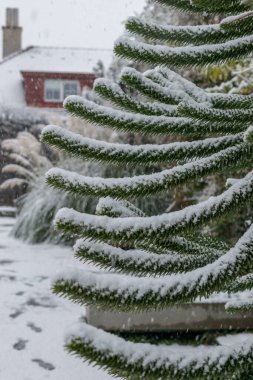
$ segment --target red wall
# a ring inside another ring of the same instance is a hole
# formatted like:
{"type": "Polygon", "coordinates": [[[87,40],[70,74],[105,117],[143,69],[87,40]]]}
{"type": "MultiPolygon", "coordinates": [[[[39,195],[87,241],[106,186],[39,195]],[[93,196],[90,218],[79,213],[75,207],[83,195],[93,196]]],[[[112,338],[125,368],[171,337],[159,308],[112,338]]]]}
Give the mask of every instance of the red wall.
{"type": "Polygon", "coordinates": [[[28,106],[36,107],[57,108],[62,108],[62,102],[44,102],[44,83],[45,79],[51,79],[74,80],[79,80],[81,94],[84,87],[92,88],[94,81],[96,77],[95,74],[56,73],[34,72],[28,72],[22,71],[21,73],[24,79],[24,89],[26,102],[28,106]]]}

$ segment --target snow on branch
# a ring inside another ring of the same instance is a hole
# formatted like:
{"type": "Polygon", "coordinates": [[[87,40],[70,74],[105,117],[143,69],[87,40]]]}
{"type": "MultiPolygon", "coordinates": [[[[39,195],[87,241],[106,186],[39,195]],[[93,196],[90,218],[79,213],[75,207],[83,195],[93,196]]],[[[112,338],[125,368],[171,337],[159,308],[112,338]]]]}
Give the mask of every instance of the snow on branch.
{"type": "Polygon", "coordinates": [[[252,255],[253,241],[253,224],[241,238],[234,247],[225,254],[212,263],[190,272],[157,278],[149,277],[132,277],[111,273],[91,272],[87,270],[82,270],[60,274],[55,278],[54,289],[55,293],[63,293],[71,299],[82,304],[95,304],[99,306],[107,305],[107,307],[113,307],[119,310],[128,310],[132,308],[143,310],[162,309],[178,302],[188,302],[193,300],[197,297],[206,296],[214,292],[223,289],[239,276],[244,275],[245,269],[253,263],[252,255]]]}
{"type": "Polygon", "coordinates": [[[103,243],[96,243],[95,241],[79,240],[74,247],[75,256],[82,261],[94,263],[100,268],[132,274],[139,275],[151,275],[153,276],[184,272],[198,268],[213,262],[213,257],[206,255],[181,255],[169,250],[165,253],[159,253],[149,252],[142,250],[124,250],[120,248],[116,248],[110,245],[103,243]]]}
{"type": "Polygon", "coordinates": [[[197,46],[175,47],[169,47],[161,45],[152,45],[132,40],[123,36],[116,42],[114,50],[117,56],[133,60],[137,62],[141,62],[149,64],[162,65],[168,67],[193,67],[224,63],[231,59],[237,59],[245,57],[253,52],[253,35],[238,38],[224,43],[216,44],[209,44],[197,46]]]}
{"type": "Polygon", "coordinates": [[[253,289],[253,273],[251,273],[249,274],[239,278],[233,283],[229,286],[228,291],[228,292],[232,293],[244,291],[253,289]]]}
{"type": "Polygon", "coordinates": [[[236,146],[232,146],[210,156],[204,158],[155,173],[151,174],[137,175],[132,177],[114,178],[88,177],[77,174],[77,173],[57,168],[50,169],[46,174],[46,182],[56,188],[63,189],[69,192],[86,196],[89,195],[100,197],[109,196],[119,199],[137,198],[146,195],[154,194],[165,191],[170,188],[186,183],[195,179],[195,178],[202,177],[215,173],[223,172],[225,169],[239,167],[252,163],[252,155],[253,149],[252,145],[244,143],[236,146]]]}
{"type": "Polygon", "coordinates": [[[149,41],[168,43],[175,43],[181,45],[193,45],[198,46],[198,45],[222,43],[230,40],[248,35],[253,32],[252,20],[249,19],[253,12],[249,12],[240,15],[222,20],[220,24],[189,26],[177,26],[173,25],[169,26],[162,26],[158,24],[145,21],[135,17],[131,17],[126,24],[126,29],[132,34],[151,40],[149,41]]]}
{"type": "Polygon", "coordinates": [[[114,240],[118,242],[125,241],[134,242],[138,245],[138,241],[142,242],[153,243],[165,240],[170,236],[179,234],[183,232],[197,227],[239,208],[250,200],[253,194],[253,174],[251,171],[247,176],[236,183],[223,193],[198,204],[189,206],[181,210],[166,214],[156,216],[148,217],[112,218],[105,216],[98,216],[83,214],[71,209],[62,209],[57,213],[55,221],[57,227],[61,230],[83,236],[98,239],[110,241],[114,240]]]}
{"type": "Polygon", "coordinates": [[[207,346],[201,345],[197,347],[176,344],[168,345],[160,345],[144,343],[134,343],[84,323],[80,323],[70,330],[66,337],[66,347],[72,354],[80,356],[85,360],[96,358],[97,364],[111,373],[116,376],[123,371],[132,374],[137,378],[143,377],[147,379],[150,375],[154,378],[172,378],[176,380],[187,378],[190,374],[195,378],[219,378],[220,376],[230,378],[235,374],[239,376],[243,369],[248,367],[252,363],[253,343],[252,334],[227,335],[218,339],[219,344],[215,346],[207,346]]]}
{"type": "Polygon", "coordinates": [[[178,114],[183,116],[191,117],[200,121],[201,121],[203,125],[207,124],[211,121],[220,122],[222,123],[227,122],[227,123],[244,124],[246,128],[252,122],[253,118],[253,108],[245,109],[239,109],[241,108],[225,110],[221,109],[207,107],[203,104],[199,104],[192,101],[188,103],[183,103],[179,104],[178,109],[178,114]]]}
{"type": "Polygon", "coordinates": [[[70,132],[62,128],[55,126],[48,126],[43,129],[41,137],[42,141],[76,156],[89,160],[95,160],[101,162],[112,162],[120,165],[125,164],[146,165],[160,163],[167,163],[175,161],[185,161],[192,158],[203,157],[215,153],[232,146],[239,144],[243,142],[243,134],[228,136],[217,138],[212,138],[190,142],[172,143],[159,145],[155,144],[135,145],[111,143],[94,139],[84,137],[75,133],[70,132]]]}
{"type": "Polygon", "coordinates": [[[231,301],[227,303],[226,303],[225,307],[227,311],[232,313],[237,312],[245,313],[246,312],[251,312],[253,309],[253,300],[251,297],[251,299],[239,301],[231,301]]]}
{"type": "Polygon", "coordinates": [[[234,94],[210,93],[209,96],[210,94],[211,101],[214,107],[219,108],[226,108],[231,109],[235,108],[243,109],[248,108],[252,108],[253,106],[253,94],[245,96],[246,95],[234,94]]]}
{"type": "Polygon", "coordinates": [[[176,90],[174,86],[171,88],[165,88],[161,85],[155,82],[151,79],[139,72],[133,68],[128,67],[122,70],[120,78],[120,82],[129,86],[133,88],[144,95],[148,96],[152,99],[157,100],[162,103],[169,104],[177,104],[184,100],[189,100],[189,95],[181,88],[176,90]]]}
{"type": "Polygon", "coordinates": [[[190,0],[191,4],[204,12],[217,14],[222,13],[236,13],[244,11],[248,9],[247,4],[248,0],[211,0],[213,1],[205,0],[190,0]]]}
{"type": "Polygon", "coordinates": [[[78,96],[69,96],[65,101],[64,106],[68,112],[83,119],[98,125],[125,132],[136,132],[142,134],[146,134],[153,135],[157,134],[169,135],[198,136],[209,135],[213,133],[224,134],[229,133],[240,132],[245,129],[244,124],[240,123],[230,123],[219,121],[216,122],[210,121],[210,123],[200,121],[187,117],[183,117],[177,116],[173,117],[159,116],[151,116],[133,113],[125,112],[96,104],[86,100],[78,96]]]}
{"type": "Polygon", "coordinates": [[[94,90],[96,93],[120,108],[129,111],[133,111],[142,114],[160,116],[176,116],[177,107],[172,105],[157,103],[142,102],[128,95],[124,92],[120,86],[107,79],[100,78],[95,81],[94,86],[94,90]]]}
{"type": "Polygon", "coordinates": [[[142,211],[138,208],[128,201],[124,200],[116,200],[110,197],[106,197],[104,198],[100,198],[96,208],[96,214],[99,215],[105,215],[115,217],[120,217],[141,216],[145,216],[144,212],[142,211]]]}
{"type": "MultiPolygon", "coordinates": [[[[183,77],[174,71],[169,69],[165,67],[160,67],[158,66],[155,70],[159,72],[163,77],[167,79],[167,81],[174,83],[178,86],[180,85],[180,86],[184,92],[185,92],[189,95],[191,99],[195,100],[196,102],[205,103],[211,102],[211,98],[209,93],[208,93],[204,90],[196,85],[192,82],[183,77]]],[[[164,85],[167,85],[166,81],[164,85]]]]}
{"type": "MultiPolygon", "coordinates": [[[[206,257],[210,259],[215,259],[225,253],[230,247],[229,245],[221,241],[206,235],[193,234],[191,231],[191,234],[186,234],[183,236],[173,236],[162,242],[148,242],[143,241],[138,243],[139,248],[149,252],[162,253],[168,253],[168,249],[183,256],[194,255],[206,257]]],[[[110,197],[100,198],[100,199],[97,205],[96,212],[97,215],[103,215],[113,217],[145,217],[145,213],[128,201],[124,200],[116,200],[110,197]]]]}

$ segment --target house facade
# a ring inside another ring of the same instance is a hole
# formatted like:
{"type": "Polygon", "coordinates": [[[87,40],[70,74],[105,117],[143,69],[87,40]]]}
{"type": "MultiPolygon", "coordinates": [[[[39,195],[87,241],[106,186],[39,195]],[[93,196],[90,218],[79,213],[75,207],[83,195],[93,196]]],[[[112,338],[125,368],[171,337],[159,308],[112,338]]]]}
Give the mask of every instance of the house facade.
{"type": "Polygon", "coordinates": [[[81,95],[84,90],[87,89],[92,88],[94,80],[96,78],[94,74],[71,73],[39,72],[22,71],[24,94],[27,106],[36,107],[58,108],[62,107],[63,100],[69,95],[81,95]]]}
{"type": "Polygon", "coordinates": [[[21,35],[22,29],[18,25],[18,10],[8,8],[6,14],[6,26],[3,27],[3,59],[0,63],[0,103],[9,105],[34,107],[43,108],[62,108],[62,104],[65,98],[69,95],[82,95],[85,90],[92,88],[96,75],[93,69],[99,66],[106,70],[109,66],[112,59],[112,51],[105,49],[71,48],[57,47],[47,47],[35,46],[24,49],[21,48],[21,35]]]}

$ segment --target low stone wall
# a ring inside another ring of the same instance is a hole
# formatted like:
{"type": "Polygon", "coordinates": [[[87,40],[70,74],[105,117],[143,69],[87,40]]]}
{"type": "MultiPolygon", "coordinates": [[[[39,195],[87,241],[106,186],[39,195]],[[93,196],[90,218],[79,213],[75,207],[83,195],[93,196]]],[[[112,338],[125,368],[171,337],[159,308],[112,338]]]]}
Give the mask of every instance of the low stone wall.
{"type": "Polygon", "coordinates": [[[135,313],[113,312],[105,311],[100,309],[92,308],[87,308],[87,319],[88,323],[97,327],[109,331],[151,331],[155,332],[160,331],[173,331],[177,330],[181,331],[192,330],[190,331],[205,330],[240,329],[253,328],[253,313],[244,313],[230,314],[226,312],[223,303],[196,303],[192,304],[186,304],[164,310],[157,312],[149,312],[134,314],[135,313]]]}

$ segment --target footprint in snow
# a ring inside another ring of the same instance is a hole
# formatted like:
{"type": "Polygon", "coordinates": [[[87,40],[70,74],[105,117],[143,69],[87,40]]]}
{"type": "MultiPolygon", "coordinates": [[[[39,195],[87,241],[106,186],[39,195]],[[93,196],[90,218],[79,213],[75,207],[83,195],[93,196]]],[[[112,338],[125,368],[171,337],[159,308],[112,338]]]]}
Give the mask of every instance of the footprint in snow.
{"type": "Polygon", "coordinates": [[[39,359],[32,359],[32,363],[33,362],[37,363],[40,367],[46,370],[51,371],[55,369],[55,367],[50,363],[44,362],[43,360],[39,359]]]}
{"type": "Polygon", "coordinates": [[[14,349],[20,351],[25,349],[26,347],[26,343],[27,345],[28,340],[19,339],[13,346],[14,349]]]}
{"type": "Polygon", "coordinates": [[[55,308],[56,306],[53,302],[51,298],[47,297],[42,297],[38,299],[38,300],[32,297],[27,300],[26,305],[36,307],[51,308],[55,308]]]}
{"type": "Polygon", "coordinates": [[[0,259],[0,264],[1,266],[13,264],[15,262],[13,260],[5,259],[1,260],[0,259]]]}
{"type": "Polygon", "coordinates": [[[48,279],[48,277],[46,276],[38,276],[36,279],[39,281],[37,282],[42,282],[48,279]]]}
{"type": "Polygon", "coordinates": [[[17,310],[8,316],[13,319],[14,319],[18,317],[24,313],[25,312],[21,309],[17,309],[17,310]]]}
{"type": "Polygon", "coordinates": [[[18,291],[20,292],[16,292],[15,295],[17,296],[21,296],[25,294],[25,292],[23,291],[18,291]]]}
{"type": "Polygon", "coordinates": [[[16,276],[10,275],[0,275],[0,281],[3,280],[7,280],[11,281],[11,282],[16,280],[16,276]]]}
{"type": "Polygon", "coordinates": [[[32,322],[28,322],[27,325],[29,328],[37,333],[38,333],[42,332],[42,328],[41,328],[37,326],[32,322]]]}
{"type": "Polygon", "coordinates": [[[33,287],[34,285],[30,283],[27,282],[23,284],[27,286],[29,287],[33,287]]]}

